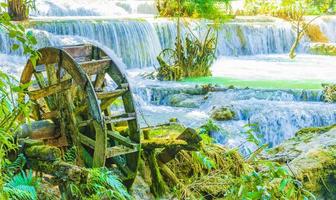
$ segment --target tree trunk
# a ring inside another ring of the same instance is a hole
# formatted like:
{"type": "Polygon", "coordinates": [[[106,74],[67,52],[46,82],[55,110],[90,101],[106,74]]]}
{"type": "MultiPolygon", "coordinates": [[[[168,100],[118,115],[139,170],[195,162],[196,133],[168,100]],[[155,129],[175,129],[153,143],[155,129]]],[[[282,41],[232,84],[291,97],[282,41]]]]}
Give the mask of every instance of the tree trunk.
{"type": "Polygon", "coordinates": [[[296,38],[295,41],[292,46],[290,50],[289,55],[290,59],[294,59],[296,56],[296,51],[295,53],[297,46],[298,48],[299,42],[299,38],[296,38]]]}
{"type": "Polygon", "coordinates": [[[297,36],[295,39],[295,40],[290,50],[289,55],[290,58],[293,59],[296,57],[296,50],[300,42],[300,41],[303,37],[305,33],[305,29],[307,28],[305,28],[304,27],[302,31],[298,31],[297,36]]]}
{"type": "Polygon", "coordinates": [[[335,1],[336,0],[331,0],[329,6],[329,11],[330,13],[334,13],[335,1]]]}
{"type": "Polygon", "coordinates": [[[16,21],[20,21],[28,19],[28,9],[24,1],[25,0],[9,0],[8,3],[8,12],[11,17],[12,20],[16,21]]]}

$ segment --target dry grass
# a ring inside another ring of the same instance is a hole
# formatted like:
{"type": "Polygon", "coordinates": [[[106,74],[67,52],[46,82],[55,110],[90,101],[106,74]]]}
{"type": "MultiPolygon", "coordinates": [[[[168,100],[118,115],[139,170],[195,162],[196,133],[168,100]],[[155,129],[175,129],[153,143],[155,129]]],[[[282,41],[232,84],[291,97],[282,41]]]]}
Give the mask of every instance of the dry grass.
{"type": "Polygon", "coordinates": [[[323,33],[322,32],[319,26],[314,24],[312,24],[307,27],[306,32],[307,36],[309,37],[312,42],[328,43],[329,41],[325,34],[323,33]]]}

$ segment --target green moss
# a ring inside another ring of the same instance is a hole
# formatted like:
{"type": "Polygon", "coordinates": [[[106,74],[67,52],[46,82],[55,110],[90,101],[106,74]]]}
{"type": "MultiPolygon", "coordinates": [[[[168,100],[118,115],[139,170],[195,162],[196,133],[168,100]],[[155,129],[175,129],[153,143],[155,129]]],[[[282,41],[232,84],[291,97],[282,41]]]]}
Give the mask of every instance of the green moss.
{"type": "Polygon", "coordinates": [[[170,124],[161,126],[152,128],[149,129],[149,136],[150,138],[155,137],[162,137],[169,136],[171,137],[180,135],[185,129],[186,128],[182,125],[178,123],[172,123],[170,124]]]}
{"type": "Polygon", "coordinates": [[[325,101],[331,103],[332,103],[336,102],[336,84],[322,84],[322,85],[324,88],[323,94],[324,98],[325,101]]]}
{"type": "Polygon", "coordinates": [[[302,181],[306,189],[314,193],[324,197],[323,199],[335,199],[336,195],[335,181],[336,175],[336,147],[332,147],[328,149],[314,149],[309,151],[302,156],[300,156],[292,161],[290,165],[297,178],[302,181]]]}
{"type": "Polygon", "coordinates": [[[295,135],[296,136],[307,136],[309,134],[321,134],[327,132],[336,127],[336,124],[333,125],[324,127],[312,127],[304,128],[298,131],[295,135]]]}
{"type": "Polygon", "coordinates": [[[60,159],[61,159],[61,152],[59,148],[46,145],[38,145],[27,148],[25,151],[25,155],[29,158],[37,159],[47,161],[54,161],[60,159]]]}
{"type": "Polygon", "coordinates": [[[315,44],[310,47],[310,51],[311,53],[319,55],[323,55],[336,56],[336,45],[327,43],[319,43],[315,44]]]}
{"type": "Polygon", "coordinates": [[[216,109],[212,111],[211,116],[212,119],[219,121],[226,121],[231,120],[235,117],[235,113],[233,111],[226,107],[223,107],[216,109]]]}

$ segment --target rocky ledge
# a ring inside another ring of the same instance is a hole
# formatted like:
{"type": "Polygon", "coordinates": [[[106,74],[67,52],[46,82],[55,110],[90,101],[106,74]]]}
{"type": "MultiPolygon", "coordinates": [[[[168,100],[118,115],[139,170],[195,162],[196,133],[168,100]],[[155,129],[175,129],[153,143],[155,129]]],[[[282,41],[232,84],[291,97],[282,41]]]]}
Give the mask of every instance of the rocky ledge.
{"type": "Polygon", "coordinates": [[[302,181],[306,189],[314,193],[318,197],[317,199],[336,199],[336,190],[335,186],[336,182],[336,125],[319,128],[307,128],[298,132],[295,137],[285,142],[274,148],[269,152],[268,159],[280,162],[287,166],[289,170],[298,180],[302,181]]]}

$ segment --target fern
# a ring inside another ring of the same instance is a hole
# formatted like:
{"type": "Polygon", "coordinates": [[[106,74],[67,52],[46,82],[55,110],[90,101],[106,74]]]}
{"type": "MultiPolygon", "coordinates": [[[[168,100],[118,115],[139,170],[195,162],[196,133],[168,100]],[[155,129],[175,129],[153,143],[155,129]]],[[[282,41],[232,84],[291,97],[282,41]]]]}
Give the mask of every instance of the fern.
{"type": "Polygon", "coordinates": [[[75,163],[77,156],[77,150],[75,146],[72,146],[71,148],[67,150],[64,156],[64,161],[67,162],[71,163],[75,163]]]}
{"type": "Polygon", "coordinates": [[[203,153],[204,152],[199,152],[194,152],[193,151],[192,156],[194,159],[195,160],[201,164],[204,168],[209,170],[214,169],[217,167],[215,161],[214,161],[203,153]]]}
{"type": "Polygon", "coordinates": [[[26,163],[26,159],[24,155],[22,154],[23,153],[19,154],[15,161],[11,163],[6,165],[5,168],[8,174],[12,173],[13,172],[17,172],[23,170],[23,166],[24,167],[26,163]]]}
{"type": "Polygon", "coordinates": [[[100,168],[102,169],[92,169],[89,174],[89,185],[96,190],[98,194],[105,195],[110,198],[114,198],[122,200],[126,200],[133,199],[130,195],[125,187],[121,182],[117,176],[116,176],[110,171],[105,168],[100,168]]]}
{"type": "Polygon", "coordinates": [[[112,172],[105,168],[95,168],[89,170],[88,180],[86,184],[77,185],[72,183],[67,186],[67,190],[71,195],[72,199],[95,200],[107,199],[128,200],[134,200],[128,192],[126,188],[122,183],[117,176],[115,176],[112,172]]]}
{"type": "Polygon", "coordinates": [[[8,181],[4,186],[4,190],[5,194],[13,200],[37,200],[37,189],[39,186],[39,182],[37,178],[33,176],[33,172],[30,170],[27,174],[23,171],[19,174],[16,175],[9,180],[8,181]]]}

